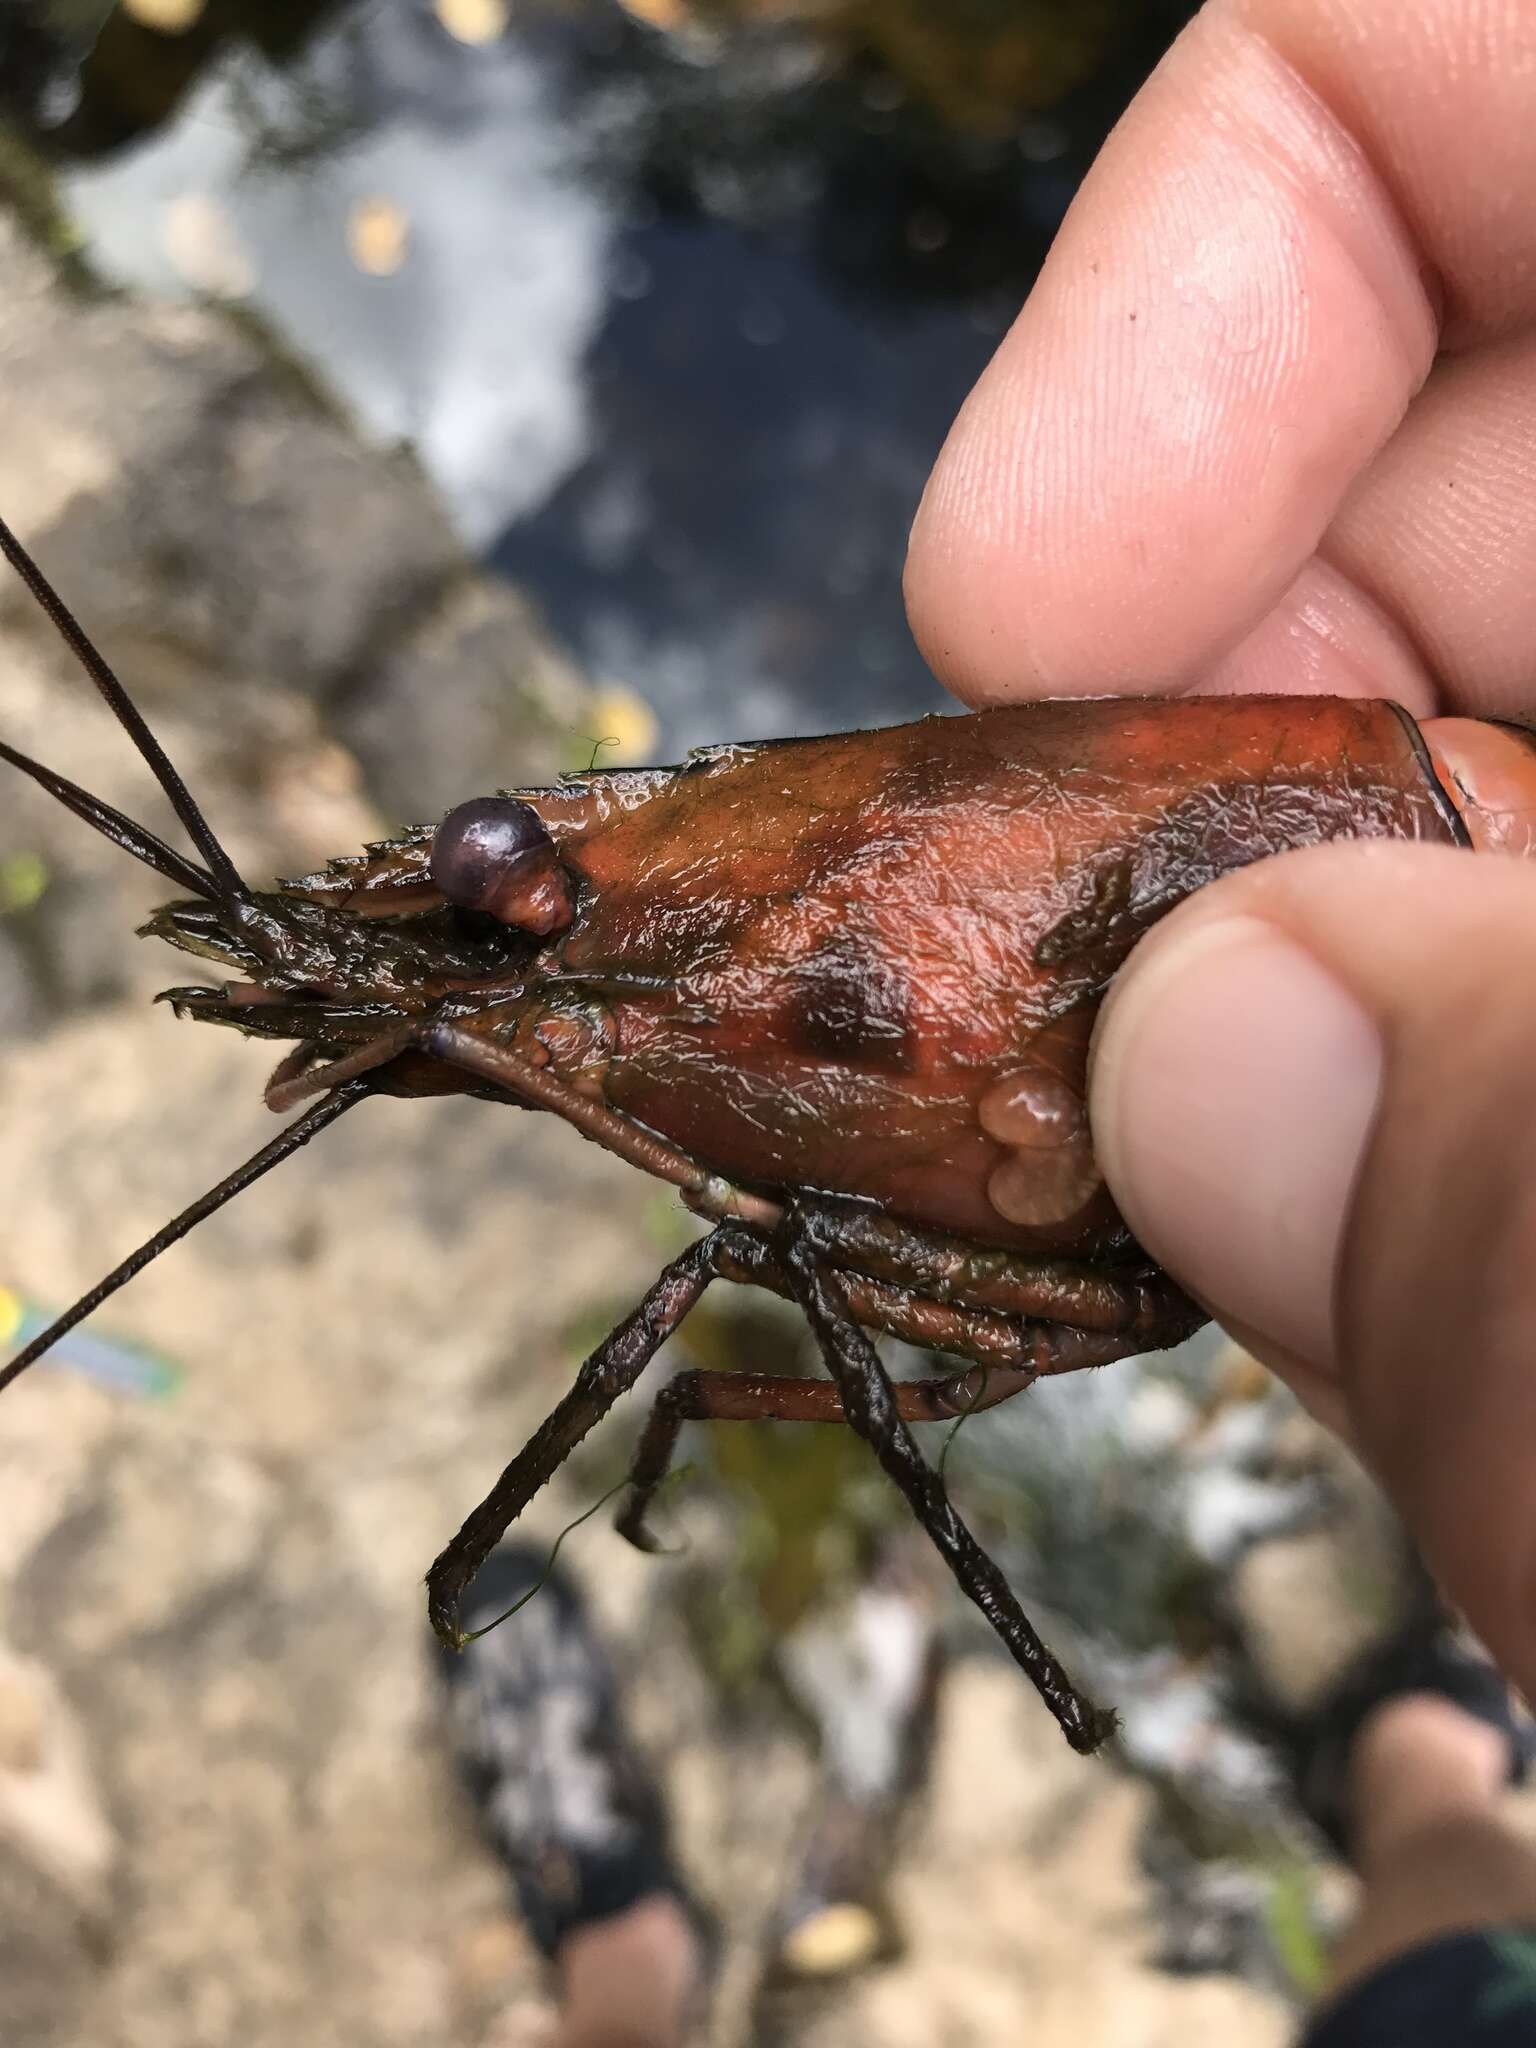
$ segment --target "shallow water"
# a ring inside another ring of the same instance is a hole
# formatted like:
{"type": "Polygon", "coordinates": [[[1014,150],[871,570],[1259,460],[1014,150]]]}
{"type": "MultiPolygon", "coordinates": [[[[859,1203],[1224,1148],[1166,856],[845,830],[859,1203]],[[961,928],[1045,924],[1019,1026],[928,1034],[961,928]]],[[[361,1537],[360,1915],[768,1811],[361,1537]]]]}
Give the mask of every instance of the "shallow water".
{"type": "MultiPolygon", "coordinates": [[[[1090,152],[1179,10],[1131,5],[1086,78],[1048,111],[958,101],[955,82],[996,80],[937,43],[911,76],[789,24],[738,23],[717,34],[685,23],[681,5],[519,7],[498,34],[499,0],[399,0],[305,9],[292,0],[268,50],[216,37],[176,85],[84,73],[84,98],[51,88],[64,196],[94,263],[111,277],[165,292],[225,295],[255,310],[378,439],[413,443],[469,544],[529,590],[584,665],[629,703],[630,738],[664,753],[707,740],[869,723],[944,705],[907,632],[899,589],[905,535],[926,474],[955,410],[1023,297],[1090,152]],[[634,18],[676,19],[669,34],[634,18]]],[[[1019,6],[1038,32],[1044,82],[1085,66],[1061,45],[1073,10],[1019,6]]],[[[200,17],[199,0],[130,0],[139,21],[200,17]]],[[[164,60],[166,36],[132,45],[164,60]]]]}

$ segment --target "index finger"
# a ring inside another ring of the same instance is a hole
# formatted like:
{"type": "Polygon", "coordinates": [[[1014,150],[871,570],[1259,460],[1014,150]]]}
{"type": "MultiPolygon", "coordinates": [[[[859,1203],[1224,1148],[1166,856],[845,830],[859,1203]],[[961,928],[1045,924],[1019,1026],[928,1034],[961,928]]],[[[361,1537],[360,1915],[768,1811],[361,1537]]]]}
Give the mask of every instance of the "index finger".
{"type": "Polygon", "coordinates": [[[1517,331],[1536,315],[1536,215],[1522,199],[1536,186],[1536,14],[1522,5],[1481,6],[1470,0],[1213,0],[1175,45],[1118,128],[1087,179],[1028,302],[958,419],[933,474],[913,531],[906,583],[913,628],[940,677],[971,703],[1038,695],[1192,687],[1302,579],[1308,601],[1337,606],[1347,633],[1370,633],[1372,597],[1312,555],[1342,501],[1401,422],[1441,346],[1464,350],[1517,331]]]}

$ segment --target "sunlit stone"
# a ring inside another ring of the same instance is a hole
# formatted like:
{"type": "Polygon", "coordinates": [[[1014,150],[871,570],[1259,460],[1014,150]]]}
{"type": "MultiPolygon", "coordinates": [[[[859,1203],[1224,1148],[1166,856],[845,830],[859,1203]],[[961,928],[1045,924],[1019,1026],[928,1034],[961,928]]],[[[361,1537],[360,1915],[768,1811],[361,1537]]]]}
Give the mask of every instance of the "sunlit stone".
{"type": "Polygon", "coordinates": [[[435,12],[440,22],[449,34],[465,44],[478,46],[491,43],[502,35],[507,27],[510,11],[506,0],[435,0],[435,12]]]}
{"type": "Polygon", "coordinates": [[[659,738],[659,722],[650,704],[633,689],[617,684],[599,688],[594,696],[588,718],[591,725],[591,737],[597,750],[596,766],[643,762],[652,755],[659,738]]]}
{"type": "Polygon", "coordinates": [[[213,297],[232,299],[247,297],[257,286],[257,270],[228,213],[208,194],[187,192],[170,199],[162,217],[161,240],[165,253],[181,278],[198,291],[213,297]]]}
{"type": "Polygon", "coordinates": [[[122,12],[140,25],[165,34],[179,34],[187,32],[199,21],[205,10],[206,0],[120,0],[122,12]]]}
{"type": "Polygon", "coordinates": [[[409,218],[395,201],[382,196],[371,196],[355,203],[348,217],[347,228],[348,249],[355,266],[366,274],[380,277],[395,274],[405,262],[409,243],[409,218]]]}

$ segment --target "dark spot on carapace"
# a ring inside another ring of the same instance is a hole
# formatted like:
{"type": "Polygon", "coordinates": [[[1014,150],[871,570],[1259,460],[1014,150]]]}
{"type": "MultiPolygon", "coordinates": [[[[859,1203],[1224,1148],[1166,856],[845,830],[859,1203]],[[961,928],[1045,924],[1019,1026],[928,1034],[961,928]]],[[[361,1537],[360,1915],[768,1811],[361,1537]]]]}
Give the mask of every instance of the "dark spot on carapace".
{"type": "Polygon", "coordinates": [[[1037,939],[1033,958],[1040,968],[1090,967],[1104,974],[1114,971],[1134,943],[1179,901],[1212,880],[1273,852],[1334,837],[1358,837],[1368,821],[1368,798],[1356,787],[1323,792],[1278,775],[1271,781],[1232,785],[1214,780],[1166,805],[1102,865],[1084,864],[1064,885],[1077,900],[1037,939]]]}
{"type": "Polygon", "coordinates": [[[1083,877],[1082,899],[1062,915],[1037,940],[1034,951],[1035,965],[1045,968],[1062,966],[1073,958],[1104,943],[1129,910],[1133,878],[1130,860],[1117,855],[1108,866],[1083,877]]]}
{"type": "Polygon", "coordinates": [[[788,970],[788,1034],[794,1044],[806,1052],[847,1065],[883,1072],[909,1072],[915,1063],[915,1035],[911,1024],[911,988],[900,966],[874,946],[849,934],[838,934],[788,970]]]}

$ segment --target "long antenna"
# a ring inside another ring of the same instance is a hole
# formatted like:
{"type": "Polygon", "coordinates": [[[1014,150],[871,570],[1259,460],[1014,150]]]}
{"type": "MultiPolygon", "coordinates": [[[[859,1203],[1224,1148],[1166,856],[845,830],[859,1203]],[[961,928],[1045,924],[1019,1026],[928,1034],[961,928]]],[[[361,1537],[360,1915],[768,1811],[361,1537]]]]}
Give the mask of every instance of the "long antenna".
{"type": "Polygon", "coordinates": [[[146,829],[72,782],[0,740],[0,759],[25,773],[78,816],[118,846],[168,878],[218,906],[220,899],[211,876],[146,829]]]}
{"type": "Polygon", "coordinates": [[[0,550],[15,569],[127,732],[151,769],[205,861],[222,900],[230,902],[249,901],[251,893],[204,818],[192,796],[119,679],[4,520],[0,518],[0,550]]]}
{"type": "Polygon", "coordinates": [[[343,1085],[296,1120],[247,1161],[162,1228],[77,1301],[0,1370],[0,1392],[108,1298],[169,1247],[305,1144],[369,1092],[369,1080],[357,1079],[343,1085]]]}

